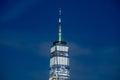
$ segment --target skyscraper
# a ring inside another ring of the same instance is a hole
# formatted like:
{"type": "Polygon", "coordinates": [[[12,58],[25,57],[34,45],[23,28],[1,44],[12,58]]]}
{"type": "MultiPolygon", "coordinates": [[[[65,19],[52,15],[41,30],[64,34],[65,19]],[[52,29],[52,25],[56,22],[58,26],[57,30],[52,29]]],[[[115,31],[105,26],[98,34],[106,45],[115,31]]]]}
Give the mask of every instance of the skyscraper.
{"type": "Polygon", "coordinates": [[[70,80],[70,75],[69,60],[69,47],[67,46],[67,42],[63,41],[62,38],[61,22],[61,21],[61,8],[59,11],[59,24],[58,28],[59,26],[58,35],[58,40],[52,43],[54,44],[51,46],[50,53],[50,68],[49,71],[50,69],[49,76],[49,80],[70,80]]]}

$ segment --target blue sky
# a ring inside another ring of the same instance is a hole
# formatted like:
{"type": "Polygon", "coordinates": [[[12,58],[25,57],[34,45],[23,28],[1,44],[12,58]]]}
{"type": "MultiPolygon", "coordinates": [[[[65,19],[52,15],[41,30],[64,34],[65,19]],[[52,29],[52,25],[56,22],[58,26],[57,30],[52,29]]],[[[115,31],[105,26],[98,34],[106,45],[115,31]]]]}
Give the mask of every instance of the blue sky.
{"type": "Polygon", "coordinates": [[[50,0],[10,0],[12,1],[6,0],[1,0],[0,3],[0,80],[48,80],[49,74],[49,55],[50,55],[49,51],[53,41],[57,40],[58,36],[57,34],[58,30],[58,10],[60,6],[62,10],[62,24],[63,40],[67,41],[70,48],[70,56],[71,60],[70,64],[71,70],[71,80],[120,80],[120,53],[120,36],[119,38],[120,32],[120,0],[50,0]]]}

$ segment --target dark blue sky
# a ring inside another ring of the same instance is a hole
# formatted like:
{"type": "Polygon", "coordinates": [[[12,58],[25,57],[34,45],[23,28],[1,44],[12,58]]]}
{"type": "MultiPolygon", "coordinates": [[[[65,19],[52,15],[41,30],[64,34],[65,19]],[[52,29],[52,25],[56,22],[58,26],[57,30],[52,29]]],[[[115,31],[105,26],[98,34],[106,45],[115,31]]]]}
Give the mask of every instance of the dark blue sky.
{"type": "Polygon", "coordinates": [[[120,80],[120,0],[50,0],[1,0],[0,3],[0,80],[48,80],[49,74],[49,51],[53,41],[57,40],[58,36],[57,34],[58,30],[58,10],[60,6],[62,10],[62,22],[63,40],[67,41],[70,48],[70,54],[71,60],[70,64],[71,70],[71,80],[120,80]]]}

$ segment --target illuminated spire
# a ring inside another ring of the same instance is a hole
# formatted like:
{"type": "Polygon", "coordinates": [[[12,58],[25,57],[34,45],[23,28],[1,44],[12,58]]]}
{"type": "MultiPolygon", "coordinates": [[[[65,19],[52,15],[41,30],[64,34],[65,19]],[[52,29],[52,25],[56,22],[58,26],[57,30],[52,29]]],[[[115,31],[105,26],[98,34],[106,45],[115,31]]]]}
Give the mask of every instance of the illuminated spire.
{"type": "Polygon", "coordinates": [[[59,23],[61,23],[61,7],[59,10],[59,23]]]}
{"type": "Polygon", "coordinates": [[[58,35],[59,37],[58,41],[61,42],[62,40],[62,36],[61,23],[61,9],[59,9],[59,30],[58,35]]]}

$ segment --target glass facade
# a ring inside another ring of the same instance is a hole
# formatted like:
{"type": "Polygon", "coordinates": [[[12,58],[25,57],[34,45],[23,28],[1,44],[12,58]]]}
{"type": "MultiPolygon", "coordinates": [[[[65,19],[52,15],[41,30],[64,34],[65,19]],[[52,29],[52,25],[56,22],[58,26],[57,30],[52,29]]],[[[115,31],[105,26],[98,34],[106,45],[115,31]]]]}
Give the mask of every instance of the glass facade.
{"type": "Polygon", "coordinates": [[[66,43],[67,42],[61,42],[57,41],[59,42],[54,42],[50,50],[50,67],[49,80],[70,80],[70,76],[69,63],[69,52],[68,54],[69,50],[68,52],[69,48],[66,43]]]}

